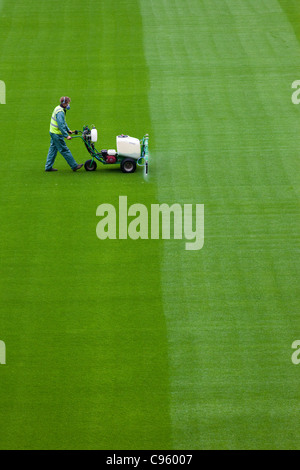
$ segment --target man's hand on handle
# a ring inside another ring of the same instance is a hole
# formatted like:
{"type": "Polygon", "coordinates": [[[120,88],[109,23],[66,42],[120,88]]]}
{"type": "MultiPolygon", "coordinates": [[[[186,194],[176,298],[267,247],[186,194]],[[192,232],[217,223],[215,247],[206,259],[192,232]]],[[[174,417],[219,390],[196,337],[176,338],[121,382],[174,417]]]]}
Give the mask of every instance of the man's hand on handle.
{"type": "Polygon", "coordinates": [[[71,135],[75,132],[70,130],[68,131],[69,137],[68,135],[67,140],[71,140],[71,135]]]}

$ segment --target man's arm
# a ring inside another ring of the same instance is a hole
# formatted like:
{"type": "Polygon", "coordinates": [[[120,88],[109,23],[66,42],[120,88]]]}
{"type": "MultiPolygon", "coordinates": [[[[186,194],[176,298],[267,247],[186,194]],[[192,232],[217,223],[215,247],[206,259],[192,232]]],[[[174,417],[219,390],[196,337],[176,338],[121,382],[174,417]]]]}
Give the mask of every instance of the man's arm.
{"type": "Polygon", "coordinates": [[[58,112],[56,116],[57,122],[59,128],[62,133],[63,137],[68,137],[70,129],[68,127],[66,123],[65,118],[64,112],[58,112]]]}

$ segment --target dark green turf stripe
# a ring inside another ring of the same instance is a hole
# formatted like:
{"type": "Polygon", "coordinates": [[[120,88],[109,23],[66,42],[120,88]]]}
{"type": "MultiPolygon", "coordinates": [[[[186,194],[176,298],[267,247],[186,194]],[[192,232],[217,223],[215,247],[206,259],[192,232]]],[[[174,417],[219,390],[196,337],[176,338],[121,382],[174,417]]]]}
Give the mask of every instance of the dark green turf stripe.
{"type": "MultiPolygon", "coordinates": [[[[122,175],[118,169],[98,170],[95,174],[71,172],[62,158],[57,156],[58,174],[45,174],[43,170],[49,142],[48,132],[50,115],[58,97],[67,94],[72,97],[72,109],[67,118],[71,128],[94,123],[100,130],[100,148],[115,148],[115,134],[126,133],[139,137],[151,130],[147,98],[149,83],[142,42],[142,28],[139,4],[134,0],[101,2],[61,1],[27,3],[20,0],[6,3],[0,18],[0,30],[2,34],[0,78],[7,83],[7,105],[0,107],[2,126],[1,153],[6,170],[1,172],[1,294],[1,315],[0,338],[7,343],[7,366],[1,367],[0,410],[0,448],[70,448],[141,449],[170,448],[169,392],[166,332],[160,289],[160,245],[146,242],[114,241],[102,242],[96,238],[96,207],[103,202],[118,203],[118,195],[127,195],[129,204],[155,202],[156,192],[155,184],[145,184],[141,172],[130,175],[122,175]]],[[[88,155],[82,143],[73,141],[70,145],[78,162],[86,160],[88,155]]]]}
{"type": "Polygon", "coordinates": [[[277,0],[280,5],[282,9],[286,14],[290,23],[294,30],[296,36],[299,42],[300,42],[300,9],[299,2],[296,0],[277,0]]]}

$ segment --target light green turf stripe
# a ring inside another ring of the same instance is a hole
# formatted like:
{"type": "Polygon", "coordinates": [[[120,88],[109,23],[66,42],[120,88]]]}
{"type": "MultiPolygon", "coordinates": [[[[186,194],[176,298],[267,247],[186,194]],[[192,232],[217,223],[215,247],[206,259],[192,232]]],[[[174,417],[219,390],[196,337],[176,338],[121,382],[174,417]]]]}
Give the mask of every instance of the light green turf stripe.
{"type": "Polygon", "coordinates": [[[300,304],[297,280],[299,273],[299,124],[299,111],[291,102],[291,84],[297,77],[300,50],[292,29],[277,1],[171,0],[140,0],[144,24],[144,43],[151,85],[149,99],[153,130],[151,138],[152,162],[152,177],[157,180],[159,202],[205,203],[206,242],[203,252],[185,252],[183,242],[165,242],[162,270],[164,305],[168,328],[171,377],[173,440],[174,448],[299,448],[299,439],[295,430],[299,429],[298,371],[290,363],[290,345],[299,330],[297,316],[300,304]]]}

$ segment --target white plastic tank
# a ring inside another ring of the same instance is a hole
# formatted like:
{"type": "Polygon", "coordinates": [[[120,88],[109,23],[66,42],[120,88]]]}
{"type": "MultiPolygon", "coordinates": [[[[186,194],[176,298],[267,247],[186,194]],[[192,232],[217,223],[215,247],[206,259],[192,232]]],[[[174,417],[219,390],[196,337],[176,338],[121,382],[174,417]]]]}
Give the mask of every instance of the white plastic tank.
{"type": "Polygon", "coordinates": [[[120,156],[124,156],[129,157],[135,159],[139,159],[141,155],[141,148],[139,139],[135,138],[125,135],[118,135],[116,141],[117,139],[117,152],[120,156]]]}
{"type": "Polygon", "coordinates": [[[98,136],[97,130],[96,128],[92,128],[91,131],[91,142],[97,142],[98,136]]]}

